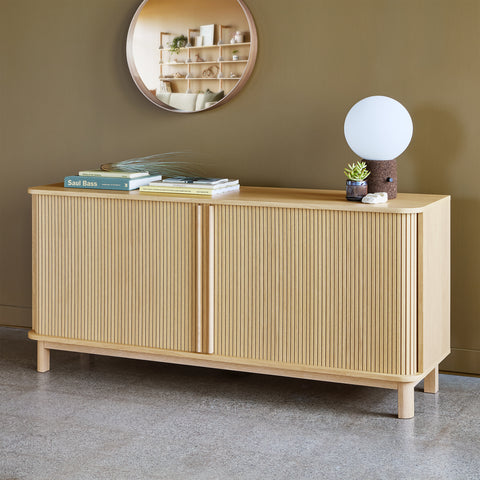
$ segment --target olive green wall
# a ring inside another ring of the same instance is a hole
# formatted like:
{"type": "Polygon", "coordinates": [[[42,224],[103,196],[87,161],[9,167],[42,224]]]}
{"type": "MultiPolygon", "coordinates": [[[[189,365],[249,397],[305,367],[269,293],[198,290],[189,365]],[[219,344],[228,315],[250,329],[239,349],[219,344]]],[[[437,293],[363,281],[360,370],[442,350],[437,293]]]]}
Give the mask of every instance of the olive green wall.
{"type": "Polygon", "coordinates": [[[452,341],[454,352],[446,367],[480,373],[480,257],[479,238],[480,176],[479,94],[480,76],[480,1],[472,0],[246,0],[257,22],[260,44],[257,66],[245,90],[226,106],[199,114],[181,115],[159,110],[140,95],[130,78],[125,60],[124,47],[128,24],[140,0],[1,0],[0,41],[2,64],[0,71],[0,141],[2,165],[0,261],[0,324],[28,324],[30,320],[30,207],[27,186],[56,182],[82,168],[157,152],[187,150],[198,152],[216,174],[240,178],[243,184],[300,187],[344,188],[343,165],[356,159],[343,138],[343,120],[349,108],[359,99],[376,93],[391,96],[402,102],[414,117],[414,137],[410,148],[399,158],[399,191],[452,194],[452,341]]]}

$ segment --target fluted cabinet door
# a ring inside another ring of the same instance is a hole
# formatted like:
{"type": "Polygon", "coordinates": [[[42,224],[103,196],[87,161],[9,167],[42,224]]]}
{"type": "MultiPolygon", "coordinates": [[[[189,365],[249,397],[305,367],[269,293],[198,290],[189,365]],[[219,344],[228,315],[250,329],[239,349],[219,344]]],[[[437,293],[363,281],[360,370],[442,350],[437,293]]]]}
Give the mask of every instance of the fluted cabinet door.
{"type": "Polygon", "coordinates": [[[34,331],[42,335],[98,342],[186,351],[195,351],[195,299],[196,291],[195,206],[191,204],[110,199],[43,195],[34,197],[34,331]]]}
{"type": "Polygon", "coordinates": [[[214,207],[214,301],[212,306],[214,322],[214,351],[217,355],[280,363],[393,374],[415,374],[417,365],[417,215],[304,209],[218,205],[214,207]]]}

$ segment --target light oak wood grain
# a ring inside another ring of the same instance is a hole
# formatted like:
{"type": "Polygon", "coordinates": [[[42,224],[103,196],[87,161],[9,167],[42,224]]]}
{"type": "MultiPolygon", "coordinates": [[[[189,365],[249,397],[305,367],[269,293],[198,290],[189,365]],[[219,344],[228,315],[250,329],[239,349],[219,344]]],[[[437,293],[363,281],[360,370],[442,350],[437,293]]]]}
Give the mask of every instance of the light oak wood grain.
{"type": "Polygon", "coordinates": [[[408,194],[398,194],[397,198],[382,204],[373,205],[347,201],[345,197],[345,191],[286,188],[254,187],[242,186],[238,192],[232,192],[213,198],[206,198],[190,195],[147,194],[137,190],[129,191],[94,190],[70,188],[64,188],[62,183],[43,186],[33,187],[28,190],[30,194],[53,196],[51,195],[119,199],[124,199],[141,201],[176,202],[213,205],[237,205],[330,210],[352,211],[382,213],[420,213],[434,205],[438,200],[450,198],[442,195],[408,194]]]}
{"type": "Polygon", "coordinates": [[[111,356],[122,356],[147,360],[214,368],[236,369],[248,372],[297,377],[321,380],[317,375],[325,377],[327,381],[337,381],[331,379],[345,377],[348,381],[338,383],[346,383],[361,384],[373,386],[382,386],[386,388],[397,389],[399,383],[411,383],[418,384],[426,375],[418,374],[410,376],[402,375],[380,374],[350,370],[315,367],[304,366],[300,365],[282,364],[278,362],[272,362],[221,356],[214,354],[166,350],[155,348],[121,345],[102,342],[95,342],[39,335],[31,331],[27,334],[30,339],[42,342],[45,347],[51,350],[64,350],[111,356]],[[295,376],[290,372],[296,372],[295,376]]]}
{"type": "Polygon", "coordinates": [[[46,347],[46,342],[42,341],[38,341],[37,348],[37,372],[44,373],[50,370],[50,349],[46,347]]]}
{"type": "Polygon", "coordinates": [[[415,383],[398,383],[398,418],[403,419],[408,419],[414,417],[414,391],[415,383]]]}
{"type": "Polygon", "coordinates": [[[215,304],[215,291],[214,280],[215,276],[214,265],[215,252],[214,254],[215,244],[214,221],[214,212],[213,207],[209,206],[208,241],[208,338],[207,353],[211,354],[214,353],[214,333],[215,325],[214,327],[215,304]]]}
{"type": "Polygon", "coordinates": [[[448,197],[437,202],[419,216],[419,225],[418,246],[419,254],[418,275],[419,281],[418,288],[419,308],[418,306],[419,320],[418,330],[419,338],[419,369],[423,371],[430,368],[439,362],[438,358],[445,358],[450,352],[450,198],[448,197]]]}
{"type": "Polygon", "coordinates": [[[196,295],[197,302],[196,307],[197,329],[196,334],[196,350],[199,354],[203,352],[203,284],[203,225],[202,206],[197,205],[196,210],[196,231],[197,235],[196,242],[197,240],[196,249],[197,258],[196,265],[196,276],[197,282],[196,286],[197,290],[196,295]]]}
{"type": "Polygon", "coordinates": [[[189,351],[195,351],[196,293],[195,207],[189,204],[144,202],[134,203],[122,200],[73,197],[38,196],[35,203],[36,229],[37,233],[34,242],[34,283],[37,287],[34,302],[35,331],[39,334],[70,338],[189,351]]]}
{"type": "Polygon", "coordinates": [[[218,199],[164,198],[98,191],[74,191],[55,186],[33,188],[33,330],[28,336],[38,341],[38,371],[49,370],[49,349],[66,350],[347,383],[398,389],[400,419],[413,417],[413,386],[425,377],[425,391],[438,391],[438,363],[449,353],[449,197],[439,196],[400,195],[381,210],[365,209],[339,198],[339,192],[246,188],[235,196],[218,199]],[[438,291],[447,298],[436,301],[438,291]]]}
{"type": "Polygon", "coordinates": [[[373,372],[411,375],[417,372],[416,356],[417,346],[416,332],[417,318],[416,279],[417,273],[416,236],[417,220],[415,215],[376,214],[349,212],[227,206],[215,206],[215,344],[215,352],[220,355],[297,364],[373,372]]]}
{"type": "Polygon", "coordinates": [[[430,393],[434,394],[438,392],[439,390],[439,372],[438,365],[436,365],[434,369],[424,378],[424,392],[426,393],[430,393]]]}

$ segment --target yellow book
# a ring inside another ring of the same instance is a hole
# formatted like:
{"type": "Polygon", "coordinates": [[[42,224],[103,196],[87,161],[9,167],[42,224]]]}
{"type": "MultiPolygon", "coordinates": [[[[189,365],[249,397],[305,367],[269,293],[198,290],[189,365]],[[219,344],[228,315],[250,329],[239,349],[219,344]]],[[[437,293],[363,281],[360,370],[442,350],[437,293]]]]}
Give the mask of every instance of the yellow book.
{"type": "Polygon", "coordinates": [[[222,189],[216,188],[217,189],[212,189],[189,187],[180,187],[158,186],[149,185],[140,187],[140,192],[150,193],[167,194],[182,194],[201,196],[208,196],[210,197],[220,195],[224,193],[231,192],[239,190],[239,185],[236,185],[222,189]]]}

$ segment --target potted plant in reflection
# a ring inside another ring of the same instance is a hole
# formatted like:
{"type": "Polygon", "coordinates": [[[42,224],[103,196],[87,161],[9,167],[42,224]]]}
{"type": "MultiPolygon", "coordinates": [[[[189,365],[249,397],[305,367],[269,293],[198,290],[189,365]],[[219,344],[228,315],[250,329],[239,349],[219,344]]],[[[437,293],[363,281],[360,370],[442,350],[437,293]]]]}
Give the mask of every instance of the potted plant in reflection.
{"type": "Polygon", "coordinates": [[[181,48],[183,48],[187,45],[188,41],[187,37],[184,35],[179,35],[181,36],[176,36],[169,45],[170,52],[177,54],[179,53],[181,48]]]}
{"type": "Polygon", "coordinates": [[[233,50],[232,55],[233,53],[233,58],[232,56],[233,61],[238,61],[239,59],[239,54],[238,56],[239,50],[233,50]]]}
{"type": "Polygon", "coordinates": [[[346,199],[352,201],[361,201],[364,196],[368,194],[368,185],[365,179],[371,174],[367,169],[366,162],[360,161],[353,164],[350,164],[343,170],[347,178],[346,185],[346,199]]]}

